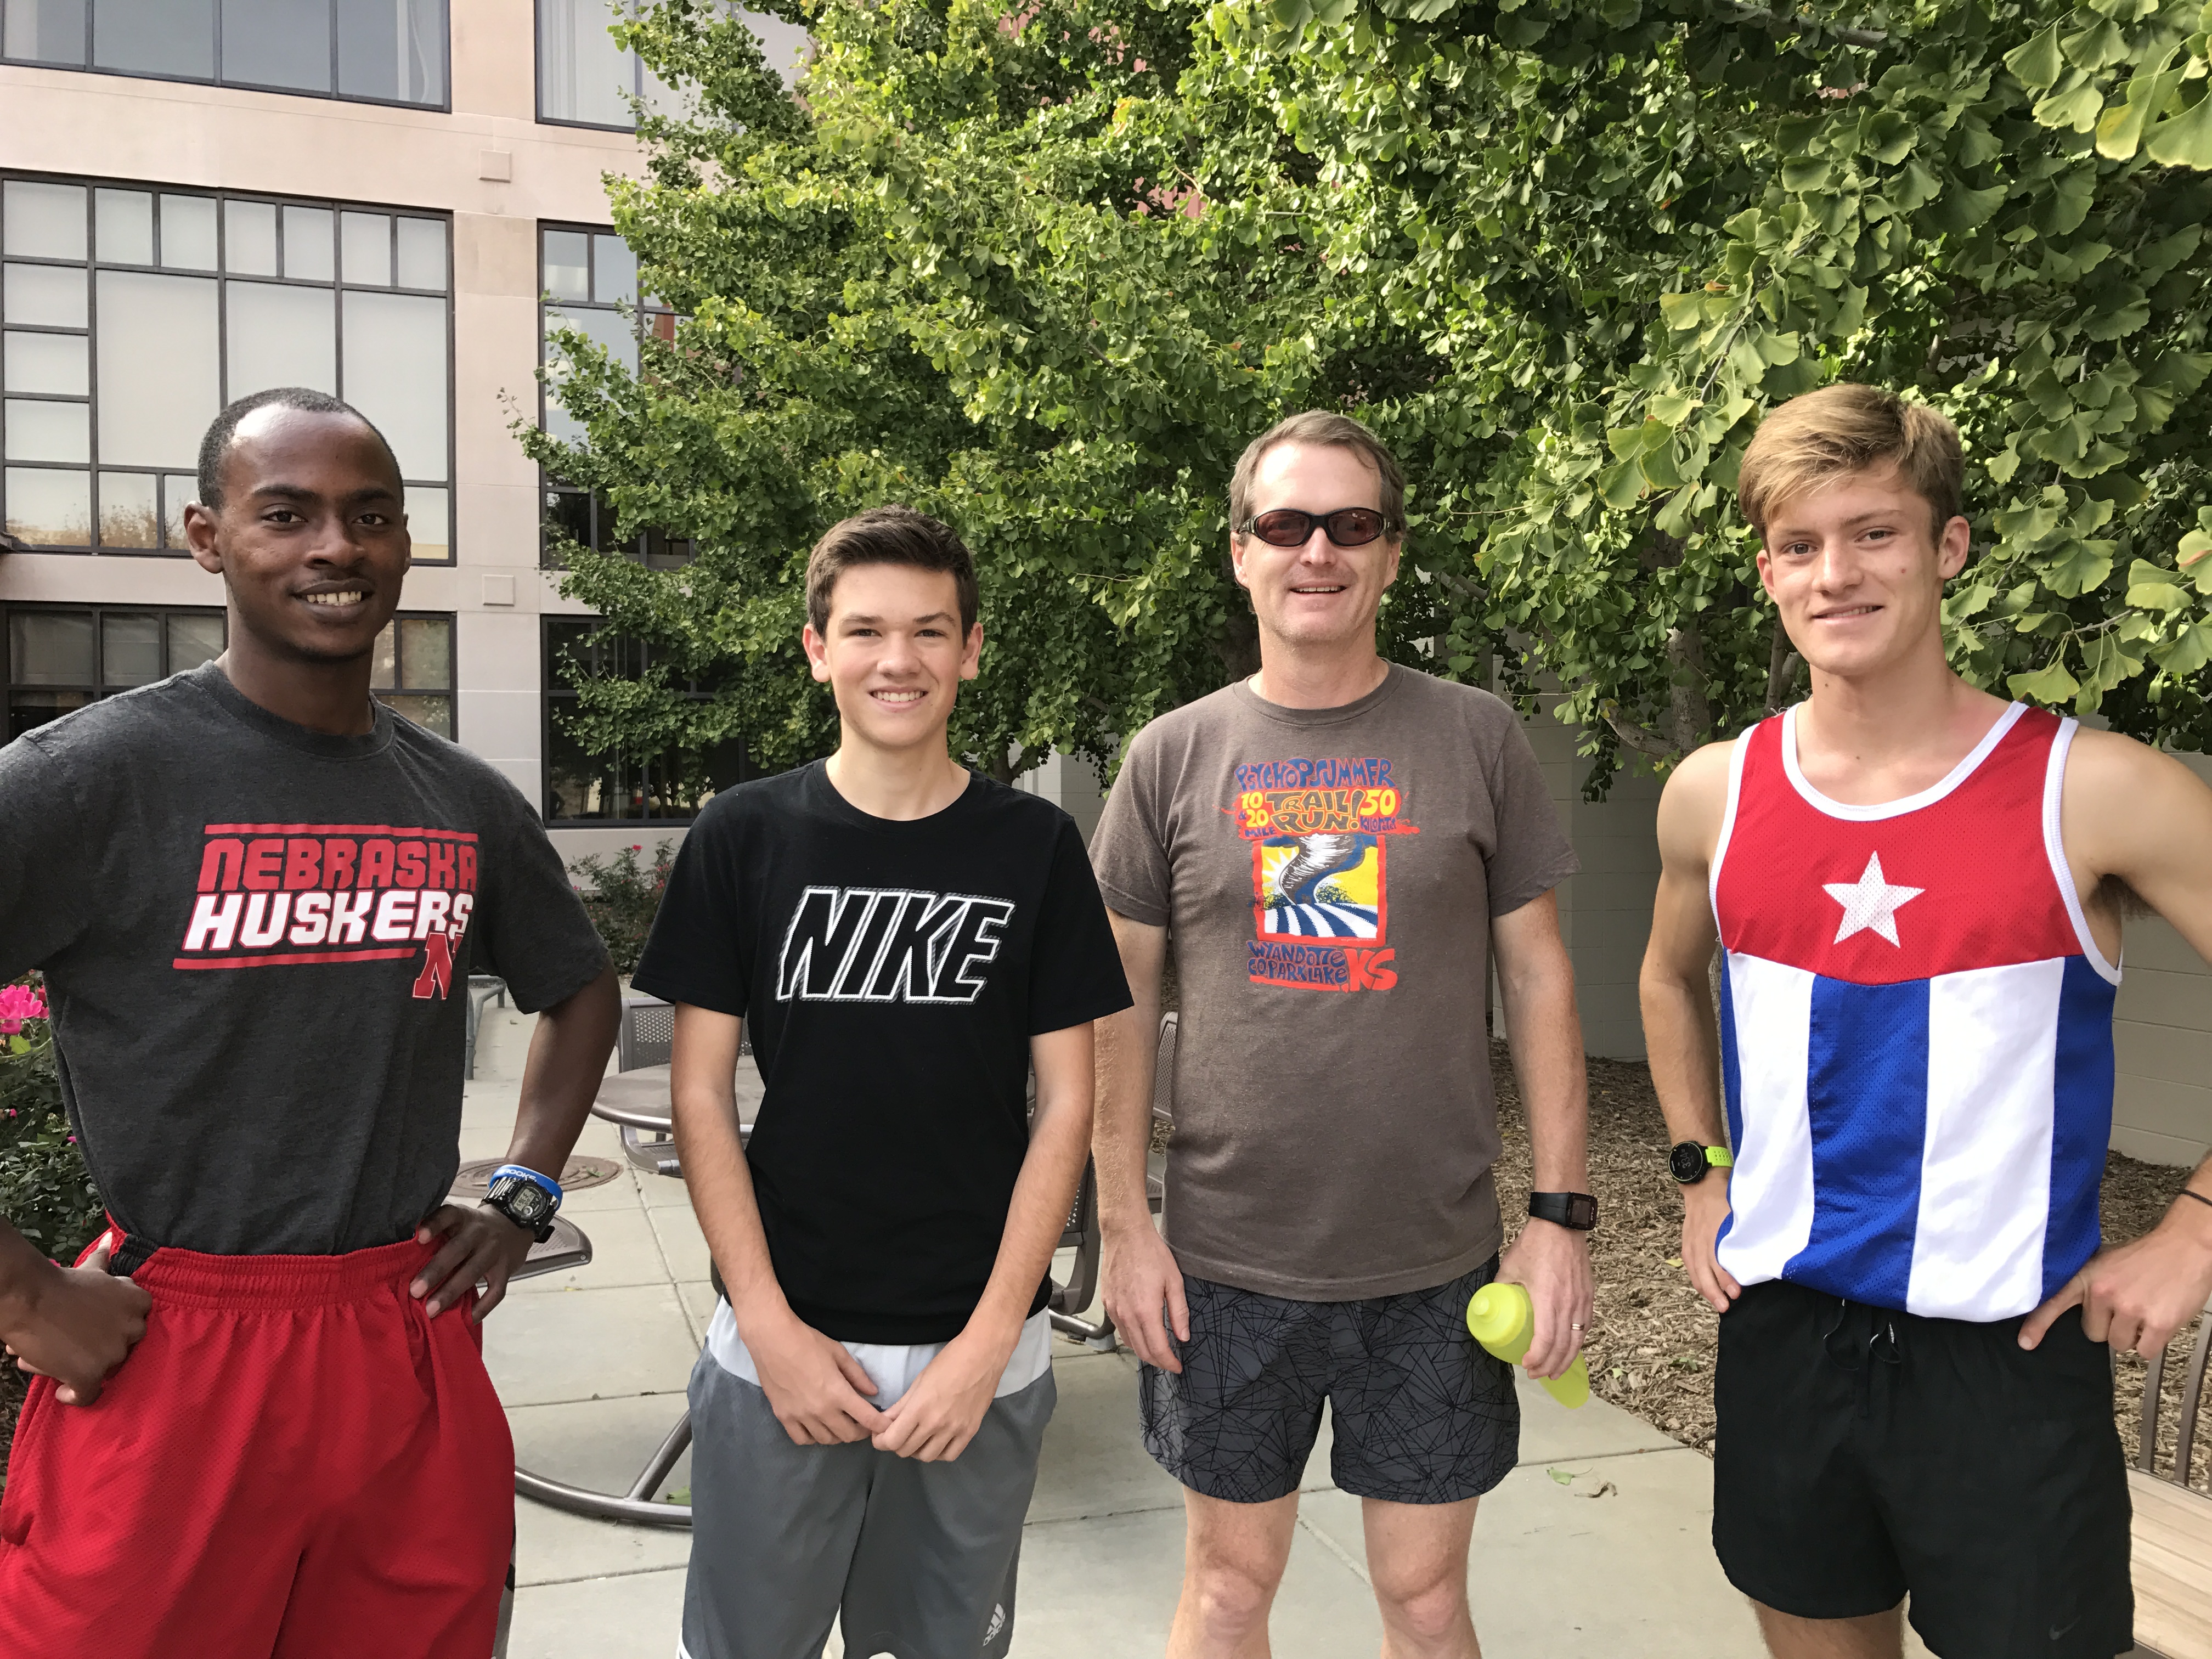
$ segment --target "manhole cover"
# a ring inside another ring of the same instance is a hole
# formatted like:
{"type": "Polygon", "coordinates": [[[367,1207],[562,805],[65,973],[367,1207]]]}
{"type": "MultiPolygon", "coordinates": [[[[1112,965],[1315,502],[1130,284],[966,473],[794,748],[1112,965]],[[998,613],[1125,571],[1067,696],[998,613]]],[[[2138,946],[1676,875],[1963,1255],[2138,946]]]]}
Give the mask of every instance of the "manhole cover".
{"type": "MultiPolygon", "coordinates": [[[[564,1191],[570,1192],[596,1187],[615,1180],[622,1167],[611,1159],[581,1156],[571,1158],[557,1179],[564,1191]]],[[[453,1183],[455,1191],[488,1188],[490,1174],[506,1163],[505,1159],[486,1159],[462,1163],[453,1183]]]]}

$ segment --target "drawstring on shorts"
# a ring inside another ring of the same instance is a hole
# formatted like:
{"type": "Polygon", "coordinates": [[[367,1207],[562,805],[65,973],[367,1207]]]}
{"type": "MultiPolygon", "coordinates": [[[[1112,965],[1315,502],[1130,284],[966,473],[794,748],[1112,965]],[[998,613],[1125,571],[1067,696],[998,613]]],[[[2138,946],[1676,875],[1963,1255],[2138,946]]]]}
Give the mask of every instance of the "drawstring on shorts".
{"type": "Polygon", "coordinates": [[[1838,1300],[1835,1319],[1823,1334],[1823,1347],[1829,1362],[1857,1378],[1860,1419],[1870,1419],[1873,1383],[1878,1364],[1894,1368],[1903,1366],[1903,1344],[1897,1315],[1892,1310],[1838,1300]],[[1863,1320],[1852,1318],[1855,1312],[1864,1316],[1863,1320]]]}

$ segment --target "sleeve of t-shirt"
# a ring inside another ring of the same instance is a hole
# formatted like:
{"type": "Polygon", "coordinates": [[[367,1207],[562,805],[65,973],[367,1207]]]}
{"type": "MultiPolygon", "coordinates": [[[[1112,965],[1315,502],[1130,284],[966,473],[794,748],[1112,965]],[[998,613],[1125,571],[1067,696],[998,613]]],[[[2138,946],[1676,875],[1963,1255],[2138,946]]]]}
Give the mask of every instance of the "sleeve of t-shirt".
{"type": "Polygon", "coordinates": [[[29,969],[41,965],[76,940],[89,924],[89,887],[101,840],[92,833],[69,768],[27,736],[0,748],[0,982],[13,980],[29,969]]]}
{"type": "Polygon", "coordinates": [[[1163,799],[1158,786],[1158,745],[1149,726],[1132,738],[1091,838],[1089,854],[1099,892],[1111,909],[1140,924],[1167,927],[1171,916],[1171,877],[1162,817],[1163,799]]]}
{"type": "Polygon", "coordinates": [[[1542,896],[1579,869],[1579,860],[1563,830],[1534,750],[1516,718],[1505,709],[1487,772],[1498,842],[1486,866],[1490,913],[1492,917],[1505,915],[1542,896]]]}
{"type": "Polygon", "coordinates": [[[560,1003],[592,981],[608,966],[608,955],[542,824],[520,792],[507,784],[480,842],[479,899],[471,918],[471,936],[490,969],[505,981],[514,1004],[522,1012],[532,1012],[560,1003]]]}
{"type": "Polygon", "coordinates": [[[1063,816],[1035,934],[1029,996],[1029,1028],[1031,1035],[1067,1029],[1131,1007],[1133,1001],[1097,881],[1074,823],[1063,816]]]}
{"type": "Polygon", "coordinates": [[[632,982],[634,989],[672,1003],[683,1003],[742,1018],[749,1008],[748,951],[752,931],[747,921],[745,904],[733,878],[742,865],[735,853],[738,831],[727,813],[716,811],[712,803],[683,842],[632,982]]]}

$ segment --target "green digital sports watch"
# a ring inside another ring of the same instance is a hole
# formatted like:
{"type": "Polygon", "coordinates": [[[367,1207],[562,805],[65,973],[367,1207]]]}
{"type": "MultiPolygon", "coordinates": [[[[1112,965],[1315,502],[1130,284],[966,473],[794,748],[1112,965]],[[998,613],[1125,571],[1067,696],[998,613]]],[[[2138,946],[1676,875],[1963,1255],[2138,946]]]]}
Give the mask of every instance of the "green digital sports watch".
{"type": "Polygon", "coordinates": [[[1732,1168],[1734,1157],[1728,1147],[1718,1146],[1705,1146],[1695,1140],[1686,1140],[1673,1146],[1668,1152],[1668,1171],[1677,1182],[1686,1186],[1694,1184],[1703,1179],[1709,1167],[1732,1168]]]}

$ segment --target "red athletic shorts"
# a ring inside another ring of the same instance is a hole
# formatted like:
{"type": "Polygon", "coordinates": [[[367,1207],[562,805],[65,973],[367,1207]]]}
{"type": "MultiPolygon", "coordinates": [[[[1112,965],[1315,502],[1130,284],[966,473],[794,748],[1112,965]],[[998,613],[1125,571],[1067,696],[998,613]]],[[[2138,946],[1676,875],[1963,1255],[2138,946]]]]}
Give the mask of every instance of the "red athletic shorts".
{"type": "Polygon", "coordinates": [[[73,1659],[489,1659],[513,1540],[513,1443],[465,1304],[430,1320],[406,1286],[431,1249],[409,1242],[339,1256],[223,1257],[162,1248],[131,1276],[153,1298],[146,1335],[90,1407],[59,1404],[51,1379],[35,1378],[16,1430],[0,1519],[0,1655],[73,1659]]]}

